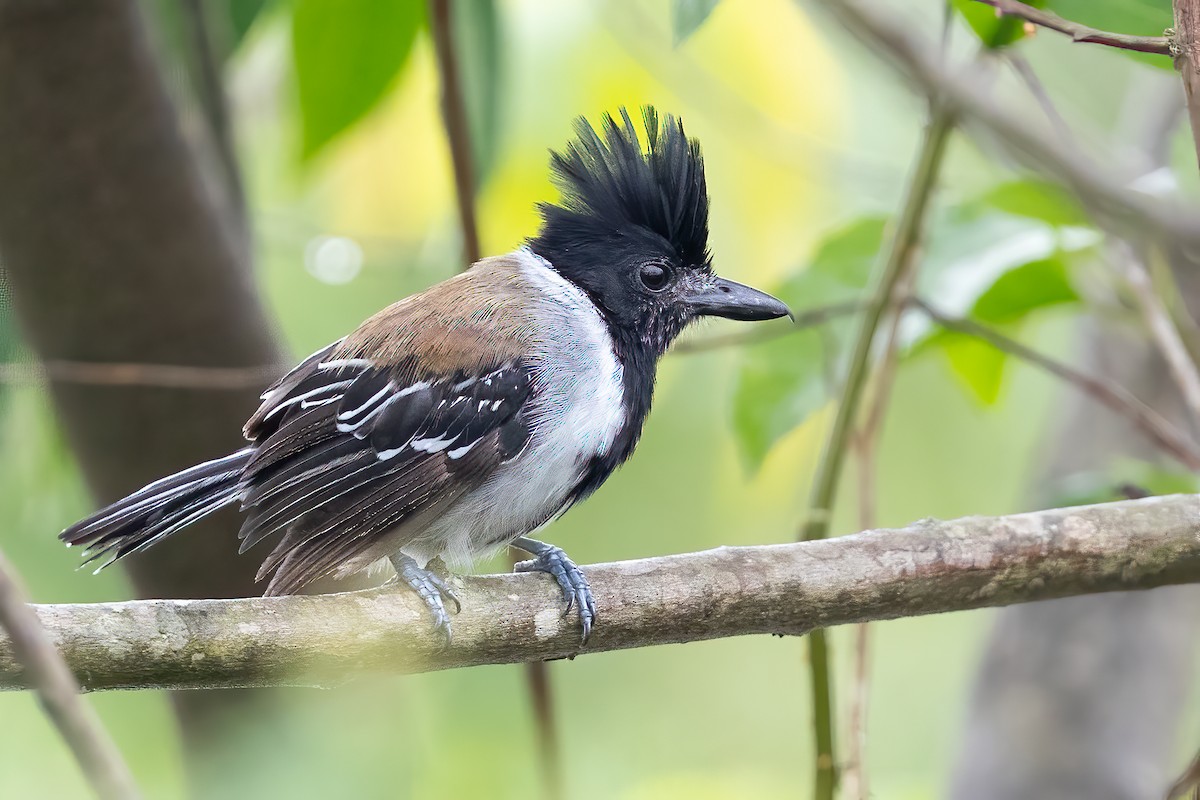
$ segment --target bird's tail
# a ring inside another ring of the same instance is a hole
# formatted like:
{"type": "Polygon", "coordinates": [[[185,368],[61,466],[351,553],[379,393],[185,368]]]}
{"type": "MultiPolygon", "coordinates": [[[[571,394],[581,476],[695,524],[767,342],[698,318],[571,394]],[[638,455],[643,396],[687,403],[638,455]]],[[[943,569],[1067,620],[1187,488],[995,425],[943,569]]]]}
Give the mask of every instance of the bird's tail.
{"type": "Polygon", "coordinates": [[[252,455],[252,449],[246,448],[225,457],[204,463],[157,481],[114,503],[66,529],[58,537],[70,546],[85,545],[86,563],[102,559],[97,571],[126,555],[143,550],[212,512],[239,499],[241,474],[252,455]]]}

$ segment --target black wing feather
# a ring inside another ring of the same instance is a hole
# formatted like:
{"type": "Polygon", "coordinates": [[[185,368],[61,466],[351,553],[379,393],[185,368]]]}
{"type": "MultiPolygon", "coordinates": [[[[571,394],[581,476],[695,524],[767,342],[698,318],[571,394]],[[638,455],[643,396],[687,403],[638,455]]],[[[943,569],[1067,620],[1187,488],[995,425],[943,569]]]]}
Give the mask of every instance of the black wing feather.
{"type": "Polygon", "coordinates": [[[370,443],[376,453],[387,453],[402,447],[414,438],[423,425],[427,423],[434,411],[441,392],[432,386],[418,389],[406,397],[395,400],[382,410],[369,431],[370,443]]]}
{"type": "Polygon", "coordinates": [[[444,505],[481,484],[495,467],[519,452],[530,434],[522,412],[531,391],[530,370],[520,363],[495,364],[475,375],[460,373],[447,377],[421,376],[409,363],[400,368],[377,367],[361,360],[330,361],[330,349],[314,356],[264,395],[265,402],[245,429],[257,445],[242,475],[242,504],[249,513],[242,528],[242,551],[275,534],[284,535],[262,565],[260,579],[274,572],[267,594],[292,593],[311,581],[387,554],[377,551],[385,537],[391,551],[403,544],[395,532],[413,517],[444,505]]]}

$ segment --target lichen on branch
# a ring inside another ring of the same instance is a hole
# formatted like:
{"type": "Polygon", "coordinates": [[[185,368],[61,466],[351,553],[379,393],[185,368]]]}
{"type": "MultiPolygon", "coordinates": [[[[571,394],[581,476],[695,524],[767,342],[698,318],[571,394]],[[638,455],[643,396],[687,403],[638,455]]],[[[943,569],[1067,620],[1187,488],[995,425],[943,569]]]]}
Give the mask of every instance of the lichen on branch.
{"type": "MultiPolygon", "coordinates": [[[[1097,592],[1136,589],[1200,581],[1200,496],[1182,495],[996,517],[972,517],[949,521],[924,520],[902,529],[871,531],[834,539],[789,544],[735,547],[588,567],[600,618],[586,649],[581,650],[576,617],[563,614],[560,593],[549,577],[526,574],[462,577],[463,612],[454,618],[454,642],[443,650],[419,600],[397,587],[331,595],[227,600],[148,600],[115,603],[35,606],[38,615],[86,690],[129,688],[200,688],[281,685],[336,685],[366,674],[408,672],[563,658],[588,653],[752,634],[800,635],[820,627],[995,606],[1097,592]]],[[[0,689],[22,689],[29,685],[7,639],[0,637],[0,689]]]]}

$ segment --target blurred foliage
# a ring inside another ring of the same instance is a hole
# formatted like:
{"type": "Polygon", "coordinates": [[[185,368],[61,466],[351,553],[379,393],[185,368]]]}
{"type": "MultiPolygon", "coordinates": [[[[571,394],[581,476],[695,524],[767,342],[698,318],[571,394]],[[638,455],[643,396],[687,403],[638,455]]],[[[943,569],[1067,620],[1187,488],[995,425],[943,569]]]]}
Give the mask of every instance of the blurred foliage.
{"type": "MultiPolygon", "coordinates": [[[[850,321],[843,318],[823,328],[802,331],[750,349],[745,354],[734,399],[734,421],[747,462],[754,467],[762,461],[774,443],[805,420],[826,401],[841,379],[842,354],[850,335],[850,321]]],[[[886,220],[878,217],[863,217],[832,233],[818,247],[809,265],[773,291],[796,313],[863,297],[885,232],[886,220]]]]}
{"type": "Polygon", "coordinates": [[[219,10],[223,7],[225,17],[227,21],[230,34],[230,52],[237,49],[254,23],[265,9],[274,4],[278,0],[224,0],[213,5],[219,10]]]}
{"type": "Polygon", "coordinates": [[[301,123],[301,151],[304,158],[309,158],[373,109],[397,78],[425,21],[425,4],[421,2],[396,2],[392,0],[296,0],[292,16],[291,39],[301,123]]]}
{"type": "Polygon", "coordinates": [[[1145,496],[1200,492],[1200,478],[1188,472],[1142,461],[1129,459],[1119,459],[1100,470],[1070,475],[1060,481],[1061,491],[1050,501],[1059,506],[1069,506],[1093,504],[1145,496]]]}
{"type": "MultiPolygon", "coordinates": [[[[841,46],[790,0],[708,0],[660,0],[650,3],[459,0],[453,19],[480,185],[480,220],[488,253],[517,246],[537,225],[534,203],[555,197],[546,173],[546,150],[563,146],[573,117],[647,103],[681,114],[704,145],[712,200],[712,242],[719,270],[739,280],[772,286],[798,312],[864,296],[876,263],[919,124],[908,95],[865,55],[841,46]]],[[[257,275],[290,346],[304,354],[343,334],[380,306],[452,274],[458,266],[451,179],[424,3],[371,0],[223,0],[206,6],[215,25],[227,21],[235,51],[226,66],[260,254],[257,275]],[[335,235],[354,258],[330,271],[314,245],[335,235]]],[[[830,396],[838,390],[852,317],[735,351],[666,359],[639,454],[592,499],[554,524],[549,537],[584,562],[792,539],[830,396]]],[[[573,798],[791,797],[808,770],[808,716],[797,643],[758,637],[599,655],[552,665],[573,798]]],[[[517,668],[491,667],[354,684],[331,692],[290,691],[282,714],[248,707],[213,766],[221,797],[530,797],[539,787],[531,721],[517,668]]],[[[970,338],[943,332],[912,313],[902,327],[903,360],[880,452],[879,523],[1022,510],[1059,390],[1029,368],[970,338]]],[[[1009,180],[991,157],[955,147],[920,262],[919,293],[946,313],[970,317],[1069,358],[1070,322],[1085,309],[1075,279],[1094,254],[1097,235],[1081,210],[1060,188],[1034,180],[1009,180]]],[[[894,622],[877,629],[869,767],[876,796],[904,800],[937,796],[957,747],[962,708],[987,612],[894,622]]],[[[0,420],[0,505],[7,510],[3,545],[42,602],[99,601],[129,596],[120,572],[80,573],[53,534],[85,512],[89,503],[40,389],[11,390],[0,420]]],[[[86,797],[76,769],[31,696],[0,696],[0,797],[86,797]]],[[[1114,93],[1149,71],[1121,55],[1019,40],[989,7],[955,2],[983,39],[1031,50],[1053,76],[1071,78],[1070,111],[1092,121],[1110,119],[1114,93]],[[1087,81],[1111,91],[1079,92],[1074,58],[1089,58],[1087,81]]],[[[152,798],[183,798],[182,748],[164,695],[131,691],[92,699],[152,798]]],[[[1133,0],[1050,0],[1048,8],[1098,27],[1155,35],[1170,22],[1166,3],[1133,0]]],[[[1118,465],[1072,484],[1069,499],[1108,498],[1123,482],[1162,492],[1192,487],[1169,471],[1118,465]]],[[[185,41],[168,30],[179,0],[144,0],[166,9],[155,19],[172,68],[189,63],[185,41]]],[[[840,679],[850,675],[848,636],[832,631],[840,679]]],[[[834,529],[854,530],[852,481],[834,529]]],[[[922,8],[934,20],[944,9],[938,0],[922,8]]]]}
{"type": "MultiPolygon", "coordinates": [[[[1051,11],[1066,19],[1100,30],[1133,35],[1160,36],[1172,25],[1171,3],[1161,0],[1026,0],[1026,4],[1051,11]]],[[[996,8],[974,0],[952,0],[955,10],[960,14],[986,47],[993,49],[1007,47],[1027,37],[1027,23],[1016,16],[999,14],[996,8]]],[[[1174,71],[1171,59],[1156,55],[1114,48],[1114,52],[1159,68],[1174,71]]],[[[1046,36],[1059,36],[1047,32],[1046,36]]]]}
{"type": "MultiPolygon", "coordinates": [[[[995,8],[973,0],[952,0],[954,9],[963,16],[969,26],[977,35],[986,48],[999,49],[1010,45],[1025,37],[1025,24],[1023,20],[1011,15],[1000,15],[995,8]]],[[[1040,8],[1045,7],[1045,0],[1031,0],[1026,4],[1040,8]]]]}
{"type": "MultiPolygon", "coordinates": [[[[1071,279],[1071,264],[1090,253],[1098,235],[1086,226],[1075,204],[1058,196],[1058,191],[1038,181],[1021,180],[998,185],[980,195],[935,213],[918,259],[918,295],[932,300],[940,312],[1003,327],[1010,336],[1035,312],[1080,301],[1071,279]]],[[[734,420],[748,464],[760,464],[772,446],[824,404],[839,384],[849,322],[841,319],[822,331],[803,331],[749,350],[743,360],[734,402],[734,420]]],[[[887,232],[887,219],[868,215],[831,232],[817,248],[809,264],[777,288],[777,294],[797,312],[822,307],[865,296],[887,232]]],[[[1008,355],[969,337],[939,330],[917,312],[910,312],[901,335],[902,357],[908,358],[931,349],[941,352],[964,387],[978,400],[988,405],[998,401],[1008,355]]]]}
{"type": "Polygon", "coordinates": [[[493,166],[498,151],[503,123],[502,99],[505,95],[504,78],[505,67],[501,52],[503,33],[495,0],[456,0],[451,5],[454,47],[460,64],[462,86],[468,121],[477,189],[485,182],[493,166]]]}
{"type": "MultiPolygon", "coordinates": [[[[1173,24],[1171,3],[1164,0],[1051,0],[1047,7],[1064,17],[1101,30],[1137,35],[1160,36],[1173,24]]],[[[1145,64],[1174,72],[1174,66],[1171,59],[1162,56],[1125,50],[1116,51],[1145,64]]]]}
{"type": "Polygon", "coordinates": [[[673,10],[672,14],[674,43],[677,47],[689,37],[701,26],[716,7],[718,0],[673,0],[673,10]]]}
{"type": "MultiPolygon", "coordinates": [[[[1173,25],[1171,3],[1160,0],[1049,0],[1047,7],[1065,18],[1102,30],[1134,35],[1159,36],[1164,35],[1164,31],[1173,25]]],[[[1168,59],[1159,57],[1157,61],[1170,63],[1168,59]]]]}
{"type": "Polygon", "coordinates": [[[1009,214],[1034,218],[1059,227],[1074,226],[1090,226],[1091,222],[1076,200],[1067,193],[1063,188],[1036,178],[1026,178],[1021,180],[1001,183],[986,191],[979,199],[980,204],[1009,214]]]}

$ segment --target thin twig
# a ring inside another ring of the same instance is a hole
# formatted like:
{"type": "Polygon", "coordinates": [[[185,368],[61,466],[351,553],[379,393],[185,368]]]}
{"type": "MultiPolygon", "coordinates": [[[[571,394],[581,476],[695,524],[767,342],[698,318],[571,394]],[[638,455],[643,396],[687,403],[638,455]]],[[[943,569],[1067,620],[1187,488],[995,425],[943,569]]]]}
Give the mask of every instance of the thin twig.
{"type": "Polygon", "coordinates": [[[1012,50],[1005,52],[1005,57],[1032,96],[1042,109],[1044,114],[1058,133],[1061,139],[1068,142],[1073,140],[1073,134],[1068,123],[1056,107],[1043,84],[1030,63],[1020,52],[1012,50]]]}
{"type": "Polygon", "coordinates": [[[1193,426],[1200,426],[1200,374],[1166,306],[1156,292],[1146,266],[1132,246],[1125,241],[1113,239],[1109,246],[1114,252],[1116,265],[1132,295],[1134,302],[1153,341],[1162,355],[1191,415],[1193,426]]]}
{"type": "Polygon", "coordinates": [[[996,8],[999,13],[1018,17],[1034,24],[1069,36],[1074,42],[1099,44],[1115,48],[1162,55],[1172,55],[1170,40],[1163,36],[1139,36],[1105,31],[1065,19],[1051,12],[1033,7],[1017,0],[977,0],[977,1],[996,8]]]}
{"type": "MultiPolygon", "coordinates": [[[[451,0],[429,0],[429,18],[436,51],[441,85],[443,119],[450,150],[455,180],[455,191],[466,267],[482,258],[476,211],[476,172],[458,53],[454,39],[451,0]]],[[[534,716],[541,767],[543,793],[548,800],[560,800],[565,797],[560,741],[555,720],[553,688],[546,664],[538,660],[525,664],[525,677],[534,716]]],[[[510,562],[514,564],[525,558],[525,554],[510,548],[510,562]]]]}
{"type": "Polygon", "coordinates": [[[241,367],[207,367],[203,366],[109,362],[90,362],[63,360],[52,360],[38,364],[0,363],[0,384],[35,384],[50,381],[94,385],[240,391],[265,386],[287,371],[288,365],[261,365],[241,367]]]}
{"type": "Polygon", "coordinates": [[[828,533],[829,519],[836,497],[846,445],[856,417],[864,385],[876,332],[897,285],[914,253],[922,230],[928,201],[939,171],[948,136],[953,126],[952,116],[940,107],[935,113],[926,131],[916,167],[892,238],[886,250],[886,260],[856,337],[842,398],[819,463],[809,506],[809,520],[802,529],[801,539],[822,539],[828,533]]]}
{"type": "MultiPolygon", "coordinates": [[[[555,721],[554,700],[555,696],[546,663],[542,661],[535,661],[524,664],[526,681],[534,714],[540,767],[545,772],[542,776],[542,791],[547,800],[561,800],[566,797],[558,730],[555,721]]],[[[516,554],[512,554],[514,561],[521,557],[516,554]]]]}
{"type": "Polygon", "coordinates": [[[28,597],[15,571],[0,552],[0,628],[7,633],[13,660],[22,668],[22,680],[37,692],[43,708],[68,745],[97,796],[103,800],[135,800],[140,794],[124,761],[90,706],[83,701],[73,674],[53,644],[28,602],[28,597]]]}
{"type": "MultiPolygon", "coordinates": [[[[871,299],[856,336],[842,395],[817,466],[810,499],[807,522],[802,526],[799,538],[806,540],[822,539],[828,535],[832,513],[842,473],[842,464],[849,445],[868,371],[871,353],[879,325],[901,279],[914,255],[923,229],[926,208],[939,172],[949,135],[954,126],[952,112],[939,104],[934,110],[925,134],[915,169],[871,299]]],[[[832,800],[837,778],[833,747],[832,693],[830,683],[827,642],[823,631],[817,629],[809,638],[814,709],[816,754],[815,800],[832,800]]]]}
{"type": "MultiPolygon", "coordinates": [[[[858,481],[858,525],[861,530],[875,529],[877,513],[877,453],[887,412],[892,394],[899,357],[900,329],[911,285],[915,282],[916,264],[914,260],[896,285],[891,304],[891,319],[884,336],[883,354],[875,371],[873,399],[854,438],[858,481]]],[[[848,720],[848,749],[844,767],[845,795],[853,800],[868,800],[869,784],[866,762],[867,740],[867,722],[870,685],[870,622],[855,625],[854,656],[854,679],[851,687],[848,720]]]]}
{"type": "Polygon", "coordinates": [[[848,732],[847,754],[843,768],[844,796],[853,800],[869,800],[869,779],[866,762],[867,744],[867,720],[870,695],[870,656],[871,622],[860,622],[853,627],[854,661],[850,705],[847,722],[848,732]]]}
{"type": "Polygon", "coordinates": [[[673,347],[671,352],[675,354],[694,354],[732,347],[736,347],[767,342],[813,327],[825,324],[833,320],[860,312],[866,308],[866,304],[859,299],[814,308],[796,315],[792,325],[754,326],[765,330],[753,330],[708,337],[680,342],[673,347]]]}
{"type": "Polygon", "coordinates": [[[1120,385],[1083,373],[1068,365],[1048,357],[978,322],[945,314],[918,297],[909,301],[944,328],[977,338],[1000,350],[1038,367],[1073,386],[1129,421],[1165,452],[1193,471],[1200,470],[1200,449],[1176,428],[1120,385]]]}
{"type": "Polygon", "coordinates": [[[1164,800],[1174,800],[1187,793],[1189,798],[1195,798],[1200,786],[1200,754],[1197,754],[1165,793],[1164,800]]]}
{"type": "Polygon", "coordinates": [[[983,127],[1016,158],[1068,189],[1087,208],[1132,239],[1156,236],[1190,248],[1200,246],[1200,210],[1179,201],[1177,197],[1161,198],[1128,188],[1141,171],[1119,153],[1105,150],[1092,157],[1079,146],[1060,141],[1031,122],[1029,114],[1001,102],[979,89],[982,79],[979,68],[966,65],[944,65],[929,37],[923,36],[900,15],[881,11],[879,5],[855,0],[818,0],[851,32],[864,42],[869,52],[895,65],[927,94],[937,95],[967,122],[983,127]]]}
{"type": "Polygon", "coordinates": [[[453,39],[450,0],[429,0],[429,19],[435,47],[441,80],[443,116],[452,159],[455,182],[455,193],[463,242],[464,257],[468,266],[482,257],[476,217],[476,182],[470,135],[459,61],[453,39]]]}
{"type": "Polygon", "coordinates": [[[193,54],[197,93],[223,173],[231,210],[239,225],[239,233],[245,237],[248,233],[245,192],[235,149],[232,124],[228,100],[222,79],[220,62],[214,44],[208,17],[209,11],[202,0],[179,0],[185,28],[193,54]]]}
{"type": "Polygon", "coordinates": [[[1157,294],[1161,297],[1191,359],[1195,363],[1200,364],[1200,327],[1188,308],[1168,255],[1160,268],[1155,261],[1150,264],[1151,275],[1157,294]]]}
{"type": "MultiPolygon", "coordinates": [[[[1190,412],[1193,426],[1200,427],[1200,374],[1197,370],[1196,361],[1185,341],[1173,315],[1157,292],[1146,264],[1132,244],[1116,236],[1109,236],[1108,247],[1116,267],[1130,290],[1143,322],[1168,366],[1169,371],[1178,387],[1190,412]]],[[[1074,138],[1029,63],[1013,53],[1010,59],[1051,120],[1055,122],[1067,144],[1074,143],[1074,138]]]]}

